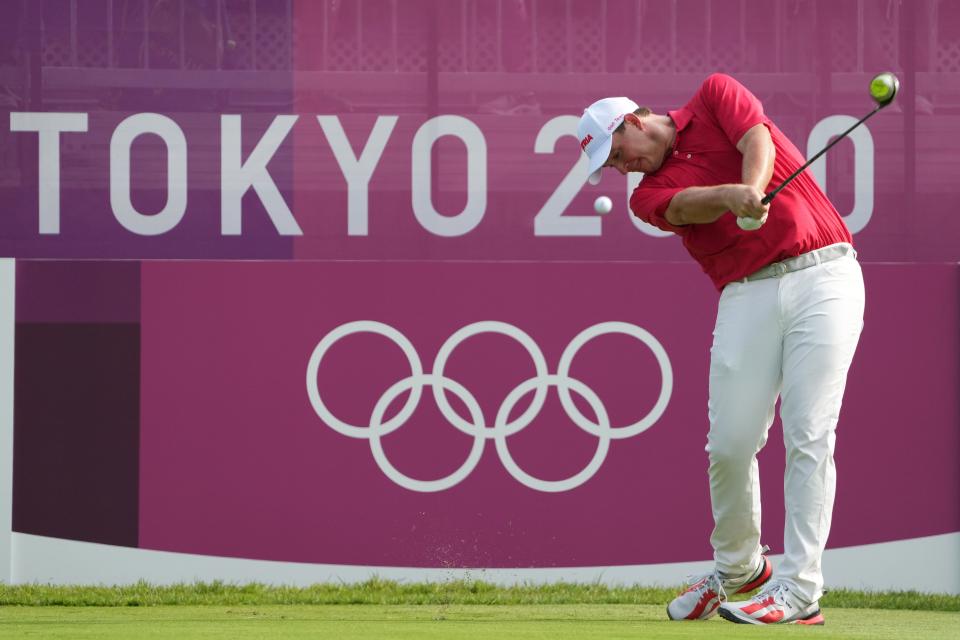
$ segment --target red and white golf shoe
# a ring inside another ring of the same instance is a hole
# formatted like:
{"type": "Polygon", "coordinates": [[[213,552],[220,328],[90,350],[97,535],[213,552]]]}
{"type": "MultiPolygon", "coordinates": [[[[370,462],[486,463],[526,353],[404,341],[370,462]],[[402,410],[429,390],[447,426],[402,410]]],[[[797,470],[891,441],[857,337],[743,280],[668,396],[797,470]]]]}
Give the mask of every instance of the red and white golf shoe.
{"type": "MultiPolygon", "coordinates": [[[[724,577],[718,572],[694,577],[690,579],[690,586],[670,602],[667,607],[668,617],[672,620],[705,620],[715,615],[722,602],[726,600],[728,592],[733,594],[746,593],[760,587],[769,580],[772,574],[772,565],[766,555],[761,555],[757,570],[745,576],[729,579],[724,577]]],[[[769,551],[769,547],[763,547],[762,553],[769,551]]]]}
{"type": "Polygon", "coordinates": [[[724,602],[719,609],[720,616],[732,622],[760,625],[769,624],[787,624],[824,625],[824,618],[817,602],[805,603],[792,594],[788,585],[778,581],[772,583],[749,600],[740,602],[724,602]]]}

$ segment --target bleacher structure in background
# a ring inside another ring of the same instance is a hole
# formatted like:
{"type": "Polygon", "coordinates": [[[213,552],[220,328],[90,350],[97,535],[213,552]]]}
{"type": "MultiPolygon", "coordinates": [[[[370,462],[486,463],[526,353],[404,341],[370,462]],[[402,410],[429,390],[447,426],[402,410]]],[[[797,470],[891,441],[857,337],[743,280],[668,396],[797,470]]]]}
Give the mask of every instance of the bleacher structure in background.
{"type": "MultiPolygon", "coordinates": [[[[438,71],[483,73],[509,71],[540,73],[614,72],[680,73],[749,67],[759,72],[805,71],[813,62],[808,43],[796,41],[798,22],[817,22],[817,5],[809,0],[735,0],[719,3],[708,0],[451,0],[434,3],[443,24],[460,24],[460,31],[438,33],[438,71]],[[606,22],[627,20],[636,25],[634,42],[606,42],[606,22]],[[684,22],[683,38],[676,24],[684,22]]],[[[86,68],[297,70],[372,72],[427,72],[430,27],[422,12],[399,0],[316,0],[309,25],[297,20],[293,0],[42,0],[42,60],[44,66],[86,68]],[[320,37],[319,54],[308,59],[295,55],[297,40],[320,37]]],[[[838,72],[872,71],[863,67],[864,53],[887,53],[892,66],[899,57],[900,0],[836,0],[837,9],[823,25],[830,29],[831,65],[838,72]]],[[[916,61],[918,71],[960,71],[960,5],[942,0],[923,0],[928,25],[916,26],[933,37],[916,61]]]]}
{"type": "MultiPolygon", "coordinates": [[[[224,90],[215,107],[198,100],[197,111],[215,110],[227,103],[268,110],[288,105],[293,73],[301,97],[315,89],[350,111],[375,111],[384,98],[427,84],[423,78],[436,73],[445,107],[464,112],[519,113],[570,112],[582,99],[570,91],[590,83],[600,93],[627,91],[639,78],[671,101],[651,107],[671,106],[692,91],[707,72],[724,71],[756,76],[749,82],[764,100],[780,92],[800,108],[811,112],[816,90],[832,101],[857,85],[846,74],[866,77],[882,67],[901,73],[907,57],[917,75],[915,89],[930,105],[960,106],[960,3],[920,0],[904,30],[904,4],[898,0],[835,0],[828,14],[813,0],[313,0],[43,0],[38,34],[44,101],[48,106],[102,102],[109,109],[117,91],[143,89],[224,90]],[[826,72],[835,75],[831,89],[815,82],[826,72]],[[912,55],[903,56],[905,33],[912,38],[912,55]],[[609,37],[624,30],[628,24],[633,38],[609,37]],[[830,36],[810,43],[810,34],[827,32],[830,36]],[[113,89],[98,96],[95,88],[113,89]]],[[[409,112],[424,112],[424,102],[409,104],[409,112]]]]}

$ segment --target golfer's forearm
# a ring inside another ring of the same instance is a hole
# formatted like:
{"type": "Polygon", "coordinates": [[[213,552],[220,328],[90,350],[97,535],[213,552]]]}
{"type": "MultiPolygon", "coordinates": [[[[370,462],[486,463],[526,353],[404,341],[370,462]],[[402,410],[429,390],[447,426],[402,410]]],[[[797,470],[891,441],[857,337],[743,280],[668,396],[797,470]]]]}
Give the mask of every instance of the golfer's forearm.
{"type": "Polygon", "coordinates": [[[742,169],[742,183],[753,186],[764,192],[773,175],[775,155],[775,149],[768,129],[762,123],[750,129],[741,139],[737,145],[738,150],[743,154],[742,169]]]}
{"type": "Polygon", "coordinates": [[[692,224],[707,224],[713,222],[730,209],[728,196],[730,185],[717,185],[708,187],[690,187],[676,194],[672,199],[665,214],[667,221],[677,226],[692,224]]]}

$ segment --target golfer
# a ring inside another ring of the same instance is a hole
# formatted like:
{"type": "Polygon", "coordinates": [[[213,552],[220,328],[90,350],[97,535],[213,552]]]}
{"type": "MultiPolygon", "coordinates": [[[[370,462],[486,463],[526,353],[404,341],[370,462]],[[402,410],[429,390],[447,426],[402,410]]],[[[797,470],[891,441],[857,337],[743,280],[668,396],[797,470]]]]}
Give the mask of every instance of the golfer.
{"type": "Polygon", "coordinates": [[[714,527],[710,540],[714,550],[715,571],[697,578],[667,606],[668,616],[675,620],[707,619],[718,613],[732,622],[824,624],[818,601],[823,593],[821,561],[830,528],[836,483],[834,457],[835,433],[847,376],[863,325],[864,287],[850,232],[807,169],[767,205],[763,195],[804,163],[805,158],[765,114],[758,98],[732,77],[717,73],[707,78],[689,102],[679,109],[658,115],[626,98],[606,98],[587,107],[579,123],[578,138],[589,160],[591,182],[597,183],[603,167],[646,174],[629,201],[634,216],[677,235],[720,293],[710,364],[707,446],[714,527]],[[778,397],[786,447],[784,561],[774,572],[761,544],[761,507],[757,454],[765,444],[778,397]],[[763,587],[753,598],[736,602],[734,596],[763,587]]]}

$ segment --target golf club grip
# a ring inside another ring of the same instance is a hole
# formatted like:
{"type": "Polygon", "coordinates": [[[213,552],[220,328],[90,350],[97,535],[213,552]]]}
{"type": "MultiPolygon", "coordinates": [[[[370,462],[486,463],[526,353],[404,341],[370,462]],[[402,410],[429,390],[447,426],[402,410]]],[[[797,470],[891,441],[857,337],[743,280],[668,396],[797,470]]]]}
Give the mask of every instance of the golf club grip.
{"type": "Polygon", "coordinates": [[[833,146],[838,142],[843,139],[854,129],[881,109],[889,104],[889,101],[876,107],[841,134],[835,138],[820,151],[808,160],[782,182],[772,191],[764,196],[761,202],[764,205],[769,204],[777,194],[795,178],[833,146]]]}

